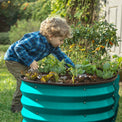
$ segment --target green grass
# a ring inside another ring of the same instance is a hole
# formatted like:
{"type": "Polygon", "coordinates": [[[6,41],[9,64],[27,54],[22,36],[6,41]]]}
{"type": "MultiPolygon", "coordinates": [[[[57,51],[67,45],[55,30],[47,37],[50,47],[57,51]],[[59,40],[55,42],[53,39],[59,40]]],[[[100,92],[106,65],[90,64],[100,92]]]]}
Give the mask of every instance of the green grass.
{"type": "Polygon", "coordinates": [[[6,52],[10,45],[1,45],[0,43],[0,51],[2,52],[6,52]]]}
{"type": "MultiPolygon", "coordinates": [[[[13,76],[8,72],[6,68],[1,68],[0,71],[0,122],[21,122],[22,120],[22,118],[21,113],[12,113],[10,110],[12,98],[13,94],[15,90],[16,84],[16,82],[13,76]]],[[[120,92],[119,90],[120,96],[120,101],[118,114],[116,122],[121,122],[122,120],[122,87],[120,87],[120,92]]]]}
{"type": "Polygon", "coordinates": [[[2,68],[1,70],[0,68],[0,122],[20,122],[22,121],[22,117],[20,113],[12,113],[10,110],[12,100],[13,94],[15,90],[16,86],[16,82],[13,76],[8,72],[6,68],[2,68]]]}

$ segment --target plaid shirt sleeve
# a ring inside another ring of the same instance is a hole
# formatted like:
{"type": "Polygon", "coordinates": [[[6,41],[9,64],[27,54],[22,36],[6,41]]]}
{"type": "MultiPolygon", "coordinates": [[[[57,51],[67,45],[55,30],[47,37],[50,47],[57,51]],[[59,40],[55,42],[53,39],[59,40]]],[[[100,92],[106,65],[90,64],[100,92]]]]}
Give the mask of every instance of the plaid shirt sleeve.
{"type": "Polygon", "coordinates": [[[35,40],[34,42],[34,40],[35,39],[30,36],[30,38],[26,38],[17,44],[14,48],[14,49],[16,53],[16,54],[21,61],[22,59],[22,63],[23,61],[25,65],[30,66],[30,64],[35,60],[29,55],[27,50],[31,49],[32,45],[34,45],[35,40]]]}
{"type": "Polygon", "coordinates": [[[64,59],[64,61],[68,64],[72,65],[74,68],[75,66],[71,59],[63,52],[62,52],[60,48],[58,47],[52,54],[60,61],[64,59]]]}

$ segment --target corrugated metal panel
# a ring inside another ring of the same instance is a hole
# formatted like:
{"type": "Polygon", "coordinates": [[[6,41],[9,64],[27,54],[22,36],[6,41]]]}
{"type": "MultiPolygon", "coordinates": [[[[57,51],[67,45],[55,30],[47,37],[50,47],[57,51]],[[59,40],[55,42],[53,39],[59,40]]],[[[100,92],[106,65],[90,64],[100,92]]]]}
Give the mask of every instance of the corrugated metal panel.
{"type": "Polygon", "coordinates": [[[117,79],[111,82],[107,83],[94,85],[76,86],[64,86],[41,84],[31,83],[24,81],[22,81],[21,88],[22,96],[21,101],[23,105],[23,108],[21,112],[23,117],[23,122],[103,122],[113,122],[116,117],[118,107],[119,93],[118,95],[119,85],[119,76],[117,79]]]}

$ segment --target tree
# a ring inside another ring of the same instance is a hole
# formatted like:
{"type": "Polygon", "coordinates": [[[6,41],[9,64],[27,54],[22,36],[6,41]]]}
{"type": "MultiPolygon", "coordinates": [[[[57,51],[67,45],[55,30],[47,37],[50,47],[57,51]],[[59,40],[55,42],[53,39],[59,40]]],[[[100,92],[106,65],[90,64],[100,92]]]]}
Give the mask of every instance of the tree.
{"type": "Polygon", "coordinates": [[[0,31],[8,31],[11,25],[15,24],[15,23],[19,17],[19,13],[18,15],[19,12],[19,9],[23,3],[27,2],[31,2],[34,1],[34,2],[38,0],[2,0],[0,3],[0,20],[1,24],[0,31]],[[2,26],[3,23],[4,26],[2,26]]]}
{"type": "Polygon", "coordinates": [[[65,17],[70,24],[75,24],[75,25],[79,22],[83,24],[89,24],[93,23],[93,21],[97,19],[98,15],[98,12],[95,12],[98,10],[97,7],[99,5],[99,1],[97,0],[61,0],[63,1],[59,0],[53,0],[51,1],[52,15],[55,14],[59,14],[61,16],[65,17]]]}

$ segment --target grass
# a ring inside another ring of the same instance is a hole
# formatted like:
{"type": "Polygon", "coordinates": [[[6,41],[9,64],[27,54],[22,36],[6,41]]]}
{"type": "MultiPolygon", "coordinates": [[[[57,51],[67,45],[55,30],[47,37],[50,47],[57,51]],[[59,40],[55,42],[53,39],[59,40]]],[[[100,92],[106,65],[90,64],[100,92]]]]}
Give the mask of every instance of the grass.
{"type": "Polygon", "coordinates": [[[1,70],[0,68],[0,122],[20,122],[22,121],[22,117],[20,113],[12,113],[10,110],[12,100],[13,94],[15,90],[16,86],[16,82],[13,76],[8,72],[6,68],[2,68],[1,70]]]}
{"type": "MultiPolygon", "coordinates": [[[[0,122],[21,122],[22,120],[22,118],[21,113],[12,113],[10,110],[12,98],[14,92],[16,87],[16,82],[13,76],[8,72],[6,68],[1,68],[0,71],[0,122]]],[[[120,96],[120,101],[118,114],[116,122],[121,122],[122,120],[122,87],[120,87],[120,92],[119,90],[120,96]]]]}
{"type": "Polygon", "coordinates": [[[1,45],[0,43],[0,51],[2,52],[6,52],[8,48],[10,45],[1,45]]]}

